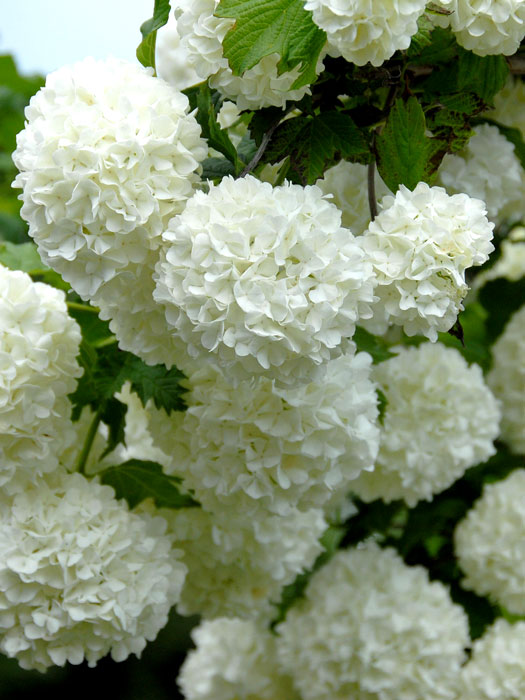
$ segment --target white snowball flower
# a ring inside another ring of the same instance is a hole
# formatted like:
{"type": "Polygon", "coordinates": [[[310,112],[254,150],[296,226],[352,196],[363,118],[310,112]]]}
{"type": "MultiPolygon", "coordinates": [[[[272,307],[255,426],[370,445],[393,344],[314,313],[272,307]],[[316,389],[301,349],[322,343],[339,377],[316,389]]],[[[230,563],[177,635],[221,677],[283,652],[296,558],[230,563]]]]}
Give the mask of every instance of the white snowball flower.
{"type": "Polygon", "coordinates": [[[265,515],[249,518],[231,509],[210,513],[200,507],[175,510],[161,509],[162,516],[167,520],[177,548],[184,551],[182,561],[189,570],[177,609],[184,615],[199,614],[206,618],[215,618],[220,616],[264,619],[268,621],[276,615],[273,603],[279,602],[283,587],[293,582],[297,575],[311,567],[323,548],[319,540],[327,526],[321,510],[312,510],[305,513],[294,511],[285,516],[265,515]]]}
{"type": "Polygon", "coordinates": [[[29,222],[29,232],[37,244],[42,259],[61,274],[82,297],[101,307],[103,319],[117,317],[112,326],[124,349],[150,348],[141,354],[147,362],[172,364],[169,337],[158,339],[154,330],[164,321],[151,296],[153,285],[151,277],[161,243],[161,234],[171,216],[181,211],[199,179],[197,172],[208,152],[197,122],[188,112],[189,104],[185,96],[151,74],[150,70],[112,58],[102,61],[89,59],[60,69],[47,77],[46,86],[33,97],[26,111],[27,127],[18,135],[14,161],[20,171],[13,185],[22,188],[22,216],[29,222]]]}
{"type": "Polygon", "coordinates": [[[139,655],[148,640],[152,640],[166,623],[169,610],[179,597],[186,571],[173,549],[171,538],[165,535],[166,523],[163,519],[129,512],[124,502],[115,500],[113,489],[88,480],[79,474],[55,472],[16,495],[10,504],[3,503],[0,508],[0,650],[11,657],[16,657],[23,668],[43,670],[52,665],[79,664],[85,659],[91,667],[109,651],[115,661],[123,660],[133,653],[139,655]]]}
{"type": "Polygon", "coordinates": [[[500,251],[500,256],[494,265],[487,269],[480,272],[475,278],[473,284],[473,289],[479,289],[489,281],[502,278],[515,282],[525,276],[525,226],[516,226],[510,232],[506,238],[501,242],[500,251]]]}
{"type": "Polygon", "coordinates": [[[525,612],[525,469],[515,469],[505,480],[485,485],[482,496],[457,527],[454,534],[455,549],[459,564],[466,576],[461,583],[464,587],[475,592],[479,595],[487,595],[495,602],[503,606],[512,613],[522,616],[525,612]]]}
{"type": "MultiPolygon", "coordinates": [[[[325,195],[333,194],[332,202],[342,211],[342,225],[352,230],[355,235],[360,235],[368,228],[371,219],[368,196],[367,173],[367,166],[346,161],[342,161],[325,171],[323,178],[318,180],[316,184],[322,190],[325,195]]],[[[374,170],[376,193],[377,199],[381,199],[386,195],[391,193],[379,174],[374,170]]]]}
{"type": "Polygon", "coordinates": [[[492,347],[493,365],[488,377],[488,383],[495,395],[502,403],[501,439],[506,441],[512,452],[525,455],[525,305],[515,312],[507,324],[502,334],[492,347]]]}
{"type": "Polygon", "coordinates": [[[314,22],[327,33],[328,53],[333,56],[342,56],[348,61],[361,66],[369,62],[378,67],[399,49],[407,49],[410,44],[411,38],[418,30],[417,20],[425,12],[426,0],[306,0],[304,9],[312,11],[314,22]]]}
{"type": "Polygon", "coordinates": [[[183,416],[167,416],[165,412],[150,410],[151,422],[150,429],[159,446],[165,453],[173,455],[170,469],[183,477],[186,487],[192,489],[200,502],[210,509],[232,507],[247,512],[261,508],[283,515],[297,506],[302,510],[323,505],[337,489],[347,488],[363,469],[372,469],[379,445],[375,385],[370,381],[371,359],[365,352],[353,356],[344,356],[328,363],[326,373],[321,381],[284,389],[276,388],[272,382],[262,377],[241,382],[235,387],[217,368],[206,366],[190,375],[190,392],[184,397],[189,407],[183,416]]]}
{"type": "Polygon", "coordinates": [[[458,350],[439,344],[424,343],[417,348],[399,348],[399,354],[375,367],[374,376],[387,400],[382,429],[379,455],[373,472],[363,472],[351,485],[352,490],[367,502],[380,497],[387,502],[402,498],[412,507],[420,499],[431,500],[434,494],[441,492],[462,476],[466,469],[485,460],[496,452],[492,442],[499,434],[500,409],[498,403],[485,383],[481,369],[478,365],[469,366],[458,350]]]}
{"type": "Polygon", "coordinates": [[[499,54],[510,55],[514,54],[519,47],[521,41],[525,36],[525,3],[521,0],[464,0],[438,0],[437,4],[447,10],[450,14],[446,16],[440,15],[432,15],[433,20],[441,26],[450,26],[459,44],[480,56],[499,54]]]}
{"type": "Polygon", "coordinates": [[[467,664],[463,667],[461,675],[461,689],[459,697],[463,700],[518,700],[525,697],[525,622],[521,621],[511,624],[500,617],[482,636],[474,642],[472,655],[467,664]]]}
{"type": "Polygon", "coordinates": [[[171,219],[168,229],[163,235],[167,248],[157,268],[157,287],[153,297],[166,308],[166,319],[174,335],[183,339],[191,356],[217,362],[226,367],[232,377],[242,379],[259,373],[283,383],[306,382],[320,365],[339,355],[352,345],[349,340],[359,318],[369,318],[375,278],[360,246],[349,231],[340,227],[340,213],[315,186],[303,187],[289,183],[275,188],[249,175],[242,179],[224,178],[218,186],[212,185],[208,194],[196,192],[182,214],[171,219]]]}
{"type": "Polygon", "coordinates": [[[378,284],[375,290],[378,300],[373,308],[374,319],[362,324],[373,332],[384,332],[390,323],[402,326],[408,335],[423,334],[432,341],[437,340],[437,331],[448,331],[454,324],[468,289],[465,279],[465,271],[468,267],[484,263],[494,248],[491,242],[494,225],[487,220],[484,203],[465,194],[447,195],[442,187],[430,187],[421,181],[412,192],[402,185],[394,197],[385,197],[382,201],[382,209],[360,240],[369,259],[373,262],[378,284]]]}
{"type": "Polygon", "coordinates": [[[430,582],[424,567],[408,567],[392,549],[381,549],[372,542],[361,548],[338,551],[330,561],[313,575],[302,598],[289,610],[285,621],[278,626],[278,650],[283,668],[292,676],[303,700],[395,700],[422,699],[429,700],[454,699],[460,668],[469,637],[467,619],[463,609],[452,603],[447,589],[441,582],[430,582]]]}
{"type": "Polygon", "coordinates": [[[444,187],[449,194],[464,193],[484,201],[486,205],[488,217],[497,224],[507,220],[519,220],[525,213],[525,173],[515,152],[515,146],[502,135],[497,127],[489,124],[474,126],[474,134],[463,151],[457,154],[447,154],[440,165],[438,172],[438,183],[444,187]]]}
{"type": "Polygon", "coordinates": [[[155,68],[158,76],[180,91],[203,81],[190,63],[188,52],[181,41],[177,26],[177,22],[174,12],[170,12],[168,22],[157,31],[155,47],[155,68]]]}
{"type": "MultiPolygon", "coordinates": [[[[236,102],[240,110],[255,110],[271,106],[284,108],[286,101],[299,100],[306,94],[310,94],[308,86],[292,89],[294,83],[300,75],[301,69],[299,65],[290,71],[278,74],[277,65],[282,58],[276,53],[264,57],[252,68],[248,70],[241,76],[234,76],[223,53],[222,42],[227,33],[235,23],[234,19],[217,17],[213,14],[220,0],[178,0],[175,14],[182,47],[186,53],[189,66],[196,71],[202,81],[208,79],[210,86],[218,90],[226,97],[236,102]]],[[[321,58],[317,65],[317,73],[321,72],[323,65],[321,58]]]]}
{"type": "Polygon", "coordinates": [[[67,395],[75,390],[76,380],[82,373],[77,358],[81,336],[79,325],[68,315],[64,292],[42,283],[34,283],[25,272],[10,270],[0,265],[0,454],[0,485],[4,485],[17,473],[23,473],[30,477],[54,469],[57,465],[57,456],[74,438],[69,422],[71,407],[67,395]]]}
{"type": "Polygon", "coordinates": [[[485,113],[487,117],[494,119],[502,124],[510,127],[519,129],[523,138],[525,138],[525,82],[518,77],[514,77],[510,76],[503,89],[496,94],[494,98],[494,109],[489,112],[485,113]]]}
{"type": "Polygon", "coordinates": [[[241,620],[236,618],[219,618],[212,621],[205,621],[192,631],[192,638],[196,646],[195,650],[189,652],[179,674],[178,682],[186,700],[231,700],[235,698],[239,700],[293,700],[298,697],[295,692],[290,678],[279,673],[275,638],[268,630],[252,621],[241,620]]]}

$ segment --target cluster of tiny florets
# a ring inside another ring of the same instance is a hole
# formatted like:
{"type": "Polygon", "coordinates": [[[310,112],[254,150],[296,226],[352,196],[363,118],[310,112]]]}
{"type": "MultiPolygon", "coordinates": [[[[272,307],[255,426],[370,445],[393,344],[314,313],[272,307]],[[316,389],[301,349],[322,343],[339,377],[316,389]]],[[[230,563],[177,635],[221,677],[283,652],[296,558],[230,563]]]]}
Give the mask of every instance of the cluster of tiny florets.
{"type": "Polygon", "coordinates": [[[495,452],[493,442],[498,435],[500,411],[497,401],[485,383],[480,367],[476,365],[469,366],[458,351],[440,344],[425,343],[416,348],[399,348],[399,354],[377,366],[373,375],[386,399],[380,442],[379,454],[374,471],[362,473],[349,487],[367,502],[380,497],[386,501],[404,499],[410,506],[422,499],[431,500],[433,496],[446,488],[463,475],[466,469],[485,460],[495,452]]]}

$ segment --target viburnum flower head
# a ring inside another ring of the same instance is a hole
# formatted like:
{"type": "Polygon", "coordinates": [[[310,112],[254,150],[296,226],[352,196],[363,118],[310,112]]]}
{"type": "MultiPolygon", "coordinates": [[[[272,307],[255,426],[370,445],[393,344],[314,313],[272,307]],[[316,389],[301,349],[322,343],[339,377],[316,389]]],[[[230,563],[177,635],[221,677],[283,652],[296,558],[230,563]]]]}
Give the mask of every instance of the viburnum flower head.
{"type": "Polygon", "coordinates": [[[57,471],[27,486],[8,503],[2,502],[0,509],[0,651],[17,659],[23,668],[43,671],[51,665],[78,664],[85,659],[91,667],[110,651],[114,661],[125,660],[131,653],[140,655],[148,639],[152,641],[167,621],[169,609],[178,601],[186,571],[172,547],[171,537],[165,535],[166,523],[164,519],[130,512],[124,502],[115,500],[113,489],[79,475],[57,471]]]}
{"type": "Polygon", "coordinates": [[[457,527],[454,534],[455,551],[460,567],[466,575],[462,582],[464,587],[482,596],[489,596],[492,601],[504,607],[510,612],[517,615],[525,615],[525,469],[516,469],[504,480],[485,485],[482,496],[457,527]]]}
{"type": "MultiPolygon", "coordinates": [[[[178,0],[175,12],[178,30],[181,40],[181,49],[185,51],[189,68],[197,73],[201,80],[208,80],[210,86],[218,90],[225,97],[236,102],[240,110],[255,110],[271,106],[284,107],[287,101],[299,100],[306,94],[310,94],[308,86],[291,89],[302,71],[299,65],[291,70],[279,74],[277,66],[281,59],[280,55],[276,53],[264,57],[253,67],[244,72],[242,76],[235,76],[230,69],[228,61],[224,56],[222,43],[227,33],[235,24],[235,19],[216,17],[214,13],[220,0],[178,0]]],[[[162,63],[162,70],[165,74],[169,69],[167,61],[162,63]]],[[[317,73],[321,72],[324,64],[319,60],[317,66],[317,73]]]]}
{"type": "Polygon", "coordinates": [[[473,645],[471,658],[463,668],[461,674],[461,688],[459,697],[463,700],[514,700],[525,697],[525,621],[519,621],[513,624],[499,617],[494,624],[486,630],[482,637],[475,640],[473,645]]]}
{"type": "Polygon", "coordinates": [[[388,502],[402,498],[411,506],[421,499],[431,500],[434,494],[441,492],[462,476],[466,469],[488,459],[495,451],[493,442],[499,433],[500,410],[498,402],[485,383],[481,369],[478,365],[469,366],[458,350],[439,344],[424,343],[418,347],[400,348],[397,356],[376,366],[373,376],[387,400],[381,430],[379,454],[373,472],[363,472],[349,487],[366,502],[381,498],[388,502]]]}
{"type": "Polygon", "coordinates": [[[437,340],[437,331],[447,331],[454,325],[468,289],[465,279],[465,270],[471,266],[483,264],[494,249],[491,241],[494,224],[488,222],[484,203],[465,194],[448,195],[442,187],[430,187],[421,181],[412,192],[402,184],[394,197],[387,196],[381,201],[382,209],[360,240],[368,258],[372,261],[377,278],[375,293],[378,299],[373,308],[374,318],[363,325],[373,332],[384,332],[390,323],[402,326],[407,335],[423,334],[432,341],[437,340]]]}
{"type": "Polygon", "coordinates": [[[210,509],[240,508],[247,513],[260,508],[283,515],[298,506],[301,510],[322,506],[337,489],[348,488],[363,469],[372,469],[379,445],[377,398],[374,383],[370,380],[371,358],[366,352],[344,356],[327,363],[326,373],[320,381],[293,387],[279,388],[270,380],[263,377],[232,384],[220,370],[210,365],[190,374],[188,384],[190,391],[185,397],[189,409],[181,416],[168,416],[162,411],[151,411],[151,430],[161,449],[172,456],[172,469],[196,495],[197,500],[210,509]]]}
{"type": "Polygon", "coordinates": [[[521,0],[485,0],[481,2],[477,0],[438,0],[437,4],[448,11],[448,15],[433,14],[432,18],[435,23],[445,27],[450,26],[459,44],[465,48],[480,56],[499,54],[510,55],[514,54],[519,47],[521,41],[525,36],[525,3],[521,0]]]}
{"type": "Polygon", "coordinates": [[[403,699],[453,700],[465,649],[469,640],[467,618],[462,608],[452,603],[448,590],[441,582],[430,582],[427,570],[422,567],[407,567],[393,549],[382,549],[370,542],[360,548],[340,551],[310,579],[304,595],[288,612],[286,620],[277,627],[279,656],[283,669],[291,675],[303,700],[346,700],[357,698],[364,700],[397,700],[403,699]]]}
{"type": "Polygon", "coordinates": [[[525,314],[525,305],[511,316],[502,333],[492,348],[493,365],[488,377],[488,383],[494,393],[501,402],[502,406],[501,437],[515,454],[525,454],[525,314]]]}
{"type": "Polygon", "coordinates": [[[81,336],[79,325],[68,316],[64,293],[43,283],[35,282],[24,272],[10,270],[0,265],[0,454],[0,485],[4,485],[15,475],[25,474],[30,477],[54,469],[57,465],[57,456],[75,436],[67,425],[72,406],[66,396],[76,388],[76,379],[83,373],[77,360],[81,336]]]}
{"type": "Polygon", "coordinates": [[[525,81],[521,80],[518,76],[509,76],[505,86],[494,97],[494,109],[485,114],[490,118],[504,125],[519,129],[524,139],[525,137],[525,81]]]}
{"type": "Polygon", "coordinates": [[[396,50],[409,48],[412,36],[418,31],[417,19],[425,12],[426,0],[328,0],[306,0],[304,9],[312,11],[314,22],[327,33],[328,53],[332,56],[342,56],[348,61],[360,66],[370,62],[374,66],[379,66],[393,55],[396,50]]]}
{"type": "Polygon", "coordinates": [[[219,618],[212,621],[204,621],[192,631],[192,638],[196,646],[195,650],[189,652],[179,674],[178,683],[186,700],[231,700],[236,697],[242,700],[294,700],[299,697],[295,692],[290,678],[279,672],[275,638],[264,626],[251,621],[234,618],[219,618]]]}
{"type": "Polygon", "coordinates": [[[240,379],[260,374],[284,383],[308,382],[316,368],[353,346],[348,339],[354,334],[357,319],[371,317],[370,303],[373,299],[374,277],[371,264],[350,232],[340,227],[340,213],[315,186],[303,187],[289,183],[275,188],[249,175],[237,180],[228,175],[218,186],[211,185],[209,193],[196,192],[181,215],[172,218],[163,236],[167,249],[157,267],[155,299],[165,307],[167,322],[173,334],[182,338],[191,356],[216,362],[226,367],[232,377],[240,379]]]}

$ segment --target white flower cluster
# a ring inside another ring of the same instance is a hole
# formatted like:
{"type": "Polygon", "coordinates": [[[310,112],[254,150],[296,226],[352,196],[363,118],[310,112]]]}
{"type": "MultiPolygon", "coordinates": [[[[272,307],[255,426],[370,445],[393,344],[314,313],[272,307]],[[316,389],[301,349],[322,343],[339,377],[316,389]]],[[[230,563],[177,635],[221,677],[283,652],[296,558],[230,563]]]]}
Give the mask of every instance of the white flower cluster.
{"type": "Polygon", "coordinates": [[[412,507],[420,499],[431,500],[434,494],[441,492],[462,476],[466,469],[485,460],[496,452],[492,442],[498,435],[500,412],[498,403],[485,383],[481,369],[478,365],[469,366],[458,351],[440,344],[425,343],[416,348],[399,348],[399,354],[375,367],[374,376],[387,401],[382,426],[379,455],[373,472],[363,472],[350,486],[359,497],[367,501],[381,498],[387,502],[402,498],[412,507]]]}
{"type": "Polygon", "coordinates": [[[462,301],[468,290],[465,280],[465,269],[484,263],[494,248],[491,242],[494,225],[488,222],[483,202],[465,194],[447,195],[442,187],[430,187],[421,181],[412,192],[402,185],[394,197],[384,197],[381,211],[360,239],[367,258],[372,261],[377,277],[376,295],[378,299],[373,308],[373,321],[362,324],[373,332],[384,332],[390,323],[402,326],[408,335],[422,334],[433,341],[437,340],[437,331],[447,331],[454,325],[459,311],[463,309],[462,301]]]}
{"type": "Polygon", "coordinates": [[[197,173],[200,162],[208,153],[195,117],[188,114],[188,99],[142,67],[115,59],[100,61],[88,58],[72,66],[62,68],[47,77],[46,86],[33,97],[26,111],[27,127],[18,135],[14,161],[20,171],[14,184],[22,189],[22,216],[29,222],[29,232],[37,244],[42,259],[61,274],[79,294],[101,308],[103,318],[113,320],[112,328],[125,349],[130,349],[149,361],[173,364],[172,349],[165,330],[162,313],[153,302],[153,268],[157,260],[162,232],[171,216],[181,211],[199,179],[197,173]]]}
{"type": "Polygon", "coordinates": [[[417,20],[425,12],[426,0],[348,0],[344,2],[337,0],[306,0],[305,9],[312,11],[314,22],[327,33],[327,52],[332,56],[342,56],[348,61],[361,66],[370,61],[374,66],[379,66],[393,55],[396,50],[409,48],[411,38],[418,30],[417,20]]]}
{"type": "MultiPolygon", "coordinates": [[[[336,165],[326,170],[322,178],[317,181],[317,185],[325,195],[332,195],[332,201],[342,213],[342,225],[350,230],[356,235],[361,235],[369,226],[371,219],[368,196],[367,175],[367,166],[342,160],[336,165]]],[[[378,200],[388,194],[392,194],[375,168],[374,169],[376,196],[378,200]]]]}
{"type": "Polygon", "coordinates": [[[291,679],[278,672],[278,659],[275,638],[268,630],[252,621],[245,621],[234,618],[220,618],[213,621],[205,621],[192,631],[192,638],[197,648],[189,653],[181,669],[178,682],[186,700],[231,700],[235,698],[242,700],[293,700],[298,697],[293,688],[291,679]]]}
{"type": "Polygon", "coordinates": [[[168,522],[170,532],[174,535],[176,548],[183,551],[182,561],[189,570],[177,609],[184,615],[201,614],[204,618],[231,617],[270,619],[275,615],[274,603],[279,601],[282,588],[311,566],[323,549],[319,539],[327,526],[321,510],[311,510],[305,513],[294,511],[285,516],[267,515],[251,519],[231,509],[211,513],[199,507],[175,510],[162,509],[161,514],[168,522]]]}
{"type": "Polygon", "coordinates": [[[27,273],[10,270],[0,265],[0,485],[4,486],[15,475],[34,476],[57,468],[57,455],[75,438],[67,426],[71,406],[67,395],[76,389],[76,380],[82,373],[77,358],[81,336],[78,324],[68,316],[64,293],[45,284],[33,282],[27,273]]]}
{"type": "Polygon", "coordinates": [[[209,361],[215,359],[228,369],[231,377],[240,379],[262,373],[282,383],[306,382],[320,365],[344,352],[351,345],[348,340],[354,333],[356,320],[371,317],[370,303],[373,299],[374,273],[359,244],[349,231],[340,227],[340,214],[336,207],[327,201],[319,188],[287,184],[275,188],[249,175],[242,179],[224,178],[218,186],[210,186],[210,193],[196,192],[181,215],[172,218],[163,237],[167,247],[157,267],[157,284],[154,297],[166,309],[166,320],[174,335],[186,342],[190,356],[209,361]]]}
{"type": "Polygon", "coordinates": [[[482,496],[457,527],[454,534],[455,550],[461,568],[466,575],[462,582],[463,587],[474,591],[479,595],[487,595],[494,601],[503,606],[512,613],[519,615],[525,615],[525,469],[515,469],[505,480],[485,485],[482,496]]]}
{"type": "Polygon", "coordinates": [[[525,274],[525,226],[516,226],[511,230],[506,238],[501,241],[500,250],[500,255],[495,264],[488,269],[482,271],[474,278],[473,289],[480,289],[483,285],[492,280],[503,278],[513,282],[520,280],[525,274]]]}
{"type": "Polygon", "coordinates": [[[170,470],[183,477],[186,487],[194,491],[198,500],[210,510],[233,508],[247,513],[259,510],[285,514],[295,507],[303,509],[322,506],[336,490],[346,489],[363,469],[372,469],[379,445],[375,385],[370,381],[371,359],[365,352],[352,356],[345,356],[329,362],[322,381],[281,389],[265,378],[242,381],[236,387],[216,368],[209,365],[190,375],[190,391],[185,398],[188,408],[184,415],[167,416],[165,412],[152,409],[150,429],[158,445],[165,453],[173,455],[170,470]]]}
{"type": "Polygon", "coordinates": [[[467,664],[463,667],[461,675],[461,690],[458,697],[462,700],[516,700],[525,697],[525,622],[521,621],[511,624],[500,617],[482,636],[474,642],[471,657],[467,664]]]}
{"type": "Polygon", "coordinates": [[[518,77],[509,77],[509,78],[503,89],[496,94],[494,98],[494,109],[488,112],[486,116],[491,118],[502,124],[510,127],[519,129],[524,139],[525,137],[525,82],[518,77]]]}
{"type": "Polygon", "coordinates": [[[8,503],[0,503],[0,650],[11,657],[16,657],[23,668],[43,670],[52,665],[79,664],[85,659],[91,667],[109,651],[117,662],[133,654],[140,654],[147,640],[152,640],[166,623],[169,609],[179,598],[186,570],[171,547],[171,538],[165,535],[166,523],[163,519],[130,513],[124,503],[115,501],[114,490],[78,475],[58,471],[28,485],[8,503]]]}
{"type": "Polygon", "coordinates": [[[525,172],[515,152],[515,146],[502,135],[497,127],[487,124],[474,126],[474,134],[463,151],[457,154],[447,154],[440,165],[438,172],[438,181],[450,194],[461,193],[483,200],[486,205],[488,217],[497,224],[507,219],[518,220],[525,214],[525,172]]]}
{"type": "Polygon", "coordinates": [[[497,54],[511,55],[515,53],[519,47],[521,41],[525,36],[525,3],[521,0],[449,0],[438,0],[437,4],[451,14],[445,15],[433,14],[433,20],[442,27],[450,26],[459,44],[465,48],[471,50],[476,54],[482,56],[497,54]]]}
{"type": "MultiPolygon", "coordinates": [[[[258,109],[271,106],[284,107],[287,100],[299,100],[309,92],[308,86],[292,89],[294,83],[300,75],[300,66],[279,75],[277,67],[281,57],[276,53],[264,57],[252,68],[248,70],[240,77],[233,75],[223,51],[222,43],[227,33],[235,23],[234,19],[215,17],[214,12],[220,0],[178,0],[175,13],[182,48],[186,54],[188,67],[199,75],[200,80],[208,79],[211,87],[218,90],[227,98],[235,101],[240,109],[258,109]]],[[[323,65],[320,59],[317,66],[318,74],[322,69],[323,65]]],[[[169,67],[164,63],[162,70],[166,74],[169,67]]]]}
{"type": "Polygon", "coordinates": [[[525,454],[525,305],[515,312],[505,327],[503,333],[492,347],[493,365],[488,377],[488,383],[495,395],[502,403],[501,437],[515,454],[525,454]]]}
{"type": "Polygon", "coordinates": [[[303,700],[346,700],[350,698],[388,700],[415,698],[453,700],[465,648],[468,644],[468,628],[466,616],[462,608],[453,604],[445,586],[439,582],[429,582],[428,573],[423,567],[408,567],[392,549],[381,549],[372,542],[361,548],[339,551],[330,562],[313,575],[302,598],[289,610],[285,621],[278,626],[278,651],[283,668],[291,675],[303,700]]]}
{"type": "Polygon", "coordinates": [[[183,45],[178,30],[175,14],[171,11],[167,24],[157,30],[155,46],[155,66],[156,74],[178,90],[183,90],[198,83],[202,80],[190,63],[187,51],[183,45]]]}

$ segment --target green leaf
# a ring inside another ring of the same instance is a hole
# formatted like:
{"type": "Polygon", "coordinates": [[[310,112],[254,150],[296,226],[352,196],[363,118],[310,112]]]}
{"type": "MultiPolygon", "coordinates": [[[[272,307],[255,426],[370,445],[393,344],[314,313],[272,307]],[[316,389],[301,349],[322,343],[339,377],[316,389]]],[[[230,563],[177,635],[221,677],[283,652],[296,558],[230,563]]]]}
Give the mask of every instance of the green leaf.
{"type": "Polygon", "coordinates": [[[156,36],[157,30],[166,24],[168,20],[170,11],[170,0],[155,0],[153,17],[143,23],[140,28],[141,33],[143,38],[136,51],[137,58],[143,66],[155,68],[155,56],[156,36]]]}
{"type": "Polygon", "coordinates": [[[313,184],[324,172],[330,166],[342,159],[366,163],[370,157],[369,147],[363,135],[350,116],[337,111],[328,111],[315,116],[300,116],[285,121],[277,127],[264,158],[266,162],[278,162],[289,154],[291,168],[304,184],[313,184]]]}
{"type": "Polygon", "coordinates": [[[108,426],[109,430],[107,445],[100,459],[104,457],[116,448],[118,444],[125,443],[125,419],[128,408],[126,404],[124,404],[115,398],[111,398],[105,403],[104,408],[101,414],[101,420],[108,426]]]}
{"type": "Polygon", "coordinates": [[[149,366],[133,355],[128,354],[128,358],[123,370],[125,380],[131,381],[131,388],[139,395],[144,407],[150,398],[158,409],[164,409],[168,414],[172,411],[182,411],[187,407],[182,396],[187,392],[180,383],[184,376],[175,366],[168,371],[164,365],[149,366]]]}
{"type": "Polygon", "coordinates": [[[383,130],[376,138],[377,164],[378,170],[383,179],[392,192],[396,192],[401,184],[413,190],[420,181],[431,182],[433,174],[438,166],[433,163],[433,158],[441,145],[426,135],[426,124],[423,110],[416,97],[410,97],[406,102],[401,99],[396,100],[383,130]]]}
{"type": "Polygon", "coordinates": [[[505,325],[510,319],[511,315],[521,307],[525,298],[525,276],[514,282],[504,278],[493,279],[486,282],[479,292],[478,299],[488,313],[486,324],[488,336],[492,342],[502,333],[505,325]]]}
{"type": "Polygon", "coordinates": [[[326,42],[326,34],[314,24],[311,13],[304,9],[304,0],[221,0],[215,11],[215,16],[233,18],[237,21],[226,35],[223,41],[224,54],[227,59],[234,74],[240,75],[257,64],[265,56],[276,53],[281,57],[278,66],[279,73],[292,70],[297,65],[301,65],[301,73],[290,88],[295,89],[314,82],[316,78],[316,65],[321,50],[326,42]]]}
{"type": "Polygon", "coordinates": [[[202,179],[204,180],[211,179],[209,180],[221,179],[228,175],[235,175],[236,173],[235,168],[231,162],[224,158],[211,157],[206,159],[202,163],[202,179]]]}
{"type": "Polygon", "coordinates": [[[465,310],[460,313],[459,317],[464,333],[464,345],[460,340],[449,333],[439,333],[439,341],[443,344],[457,349],[469,363],[475,363],[481,366],[485,370],[489,370],[490,360],[489,340],[486,329],[486,322],[488,314],[484,308],[478,302],[472,302],[465,307],[465,310]]]}
{"type": "Polygon", "coordinates": [[[485,104],[492,104],[494,95],[504,87],[509,74],[509,67],[503,55],[478,56],[471,52],[459,47],[458,62],[457,92],[473,92],[484,100],[485,104]]]}
{"type": "Polygon", "coordinates": [[[217,114],[211,90],[206,83],[201,83],[196,98],[197,111],[196,118],[201,127],[203,136],[207,139],[208,145],[223,154],[234,166],[237,172],[240,170],[241,164],[238,158],[236,150],[226,130],[222,130],[217,120],[217,114]]]}
{"type": "Polygon", "coordinates": [[[46,267],[43,263],[37,251],[36,245],[30,242],[20,244],[16,244],[8,242],[2,242],[0,245],[0,263],[13,270],[21,270],[28,273],[34,270],[41,270],[46,267]]]}
{"type": "Polygon", "coordinates": [[[177,485],[181,481],[174,477],[170,477],[163,472],[161,465],[154,462],[131,459],[120,465],[110,467],[99,474],[101,482],[114,488],[117,498],[126,500],[131,509],[147,498],[153,498],[156,506],[160,508],[179,508],[196,507],[200,505],[189,495],[180,492],[177,485]]]}
{"type": "Polygon", "coordinates": [[[358,326],[352,339],[355,343],[358,351],[369,353],[372,357],[374,364],[378,364],[395,356],[396,354],[391,352],[388,345],[384,339],[370,333],[363,328],[358,326]]]}
{"type": "Polygon", "coordinates": [[[456,58],[457,54],[458,46],[454,36],[449,29],[435,28],[430,35],[431,43],[422,47],[418,55],[414,55],[411,51],[412,47],[408,47],[410,62],[414,64],[435,66],[448,63],[456,58]]]}
{"type": "Polygon", "coordinates": [[[410,45],[407,51],[407,57],[410,59],[419,55],[423,50],[432,44],[432,32],[435,26],[426,14],[422,14],[418,20],[418,30],[415,35],[412,36],[410,45]]]}

